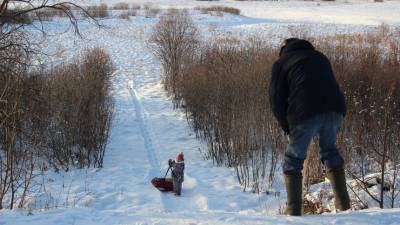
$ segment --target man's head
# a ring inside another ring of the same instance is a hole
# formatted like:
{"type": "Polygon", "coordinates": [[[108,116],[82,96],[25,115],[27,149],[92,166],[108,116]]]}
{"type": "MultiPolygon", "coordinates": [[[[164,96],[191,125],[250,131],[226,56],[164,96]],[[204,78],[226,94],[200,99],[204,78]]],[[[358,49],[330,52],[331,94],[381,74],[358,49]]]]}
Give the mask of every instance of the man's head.
{"type": "Polygon", "coordinates": [[[281,56],[284,50],[287,46],[289,43],[294,42],[299,40],[301,39],[295,38],[287,38],[289,39],[285,39],[280,50],[279,55],[280,56],[281,56]]]}
{"type": "Polygon", "coordinates": [[[308,41],[303,39],[295,38],[289,38],[285,40],[284,41],[280,50],[279,55],[280,56],[281,56],[286,52],[293,50],[302,49],[314,49],[314,46],[308,41]]]}

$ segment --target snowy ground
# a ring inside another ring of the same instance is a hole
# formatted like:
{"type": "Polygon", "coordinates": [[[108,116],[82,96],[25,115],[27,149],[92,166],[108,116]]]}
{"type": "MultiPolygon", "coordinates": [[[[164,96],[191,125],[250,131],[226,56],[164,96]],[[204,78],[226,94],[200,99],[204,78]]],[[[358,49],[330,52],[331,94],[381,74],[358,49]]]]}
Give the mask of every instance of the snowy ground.
{"type": "MultiPolygon", "coordinates": [[[[371,209],[363,211],[295,218],[278,215],[285,203],[284,192],[279,180],[276,185],[278,191],[282,191],[281,198],[246,192],[237,184],[232,170],[213,166],[212,162],[204,160],[199,150],[205,148],[205,144],[198,141],[188,127],[183,113],[175,111],[161,84],[161,67],[148,48],[146,41],[156,19],[139,16],[129,20],[109,19],[102,21],[107,28],[99,30],[90,24],[82,24],[81,29],[84,39],[74,38],[71,33],[48,37],[43,46],[50,53],[55,53],[57,57],[54,63],[69,59],[83,49],[97,46],[104,47],[112,57],[117,69],[113,76],[114,94],[116,105],[116,116],[110,142],[107,150],[103,169],[76,170],[59,174],[49,173],[38,178],[46,185],[37,186],[36,192],[31,195],[29,206],[32,210],[0,210],[0,225],[38,224],[43,225],[59,224],[63,225],[76,224],[89,225],[102,224],[106,225],[115,224],[316,224],[400,224],[400,209],[386,210],[371,209]],[[182,197],[177,198],[169,193],[161,193],[151,186],[150,181],[154,176],[163,176],[167,168],[167,160],[183,150],[185,154],[186,168],[182,197]]],[[[217,31],[241,36],[254,32],[273,34],[272,41],[278,42],[291,32],[292,27],[305,23],[293,20],[283,21],[272,18],[254,18],[238,16],[213,17],[196,13],[195,20],[205,31],[217,27],[217,31]]],[[[361,32],[372,28],[365,25],[374,25],[374,14],[370,14],[363,25],[357,25],[353,23],[340,25],[328,24],[306,23],[311,33],[361,32]]],[[[67,22],[62,19],[44,25],[52,32],[62,31],[67,22]]],[[[289,3],[283,2],[279,6],[295,9],[289,3]]],[[[307,2],[300,4],[305,8],[314,3],[307,2]]],[[[397,2],[391,1],[386,4],[400,6],[397,2]]],[[[257,7],[261,3],[250,3],[251,7],[257,7]]],[[[172,1],[166,0],[163,5],[172,4],[172,1]]],[[[249,11],[253,11],[243,6],[243,12],[249,11]]],[[[229,2],[229,4],[245,4],[240,2],[229,2]]],[[[345,3],[342,11],[347,12],[345,3]]],[[[274,11],[264,6],[264,10],[274,11]]],[[[338,7],[336,2],[331,7],[338,7]]]]}

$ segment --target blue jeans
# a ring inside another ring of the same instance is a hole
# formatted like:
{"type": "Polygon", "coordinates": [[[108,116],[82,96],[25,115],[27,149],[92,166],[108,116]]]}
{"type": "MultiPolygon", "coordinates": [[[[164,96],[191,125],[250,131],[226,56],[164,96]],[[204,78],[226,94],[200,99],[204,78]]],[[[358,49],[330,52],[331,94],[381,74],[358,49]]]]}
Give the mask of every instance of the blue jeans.
{"type": "Polygon", "coordinates": [[[343,159],[340,154],[336,144],[337,132],[338,134],[343,117],[340,113],[331,112],[318,115],[306,120],[295,126],[290,128],[289,143],[284,155],[283,170],[284,174],[299,173],[303,170],[303,163],[307,154],[307,150],[311,140],[315,136],[319,136],[320,158],[323,164],[328,168],[336,168],[343,165],[343,159]]]}

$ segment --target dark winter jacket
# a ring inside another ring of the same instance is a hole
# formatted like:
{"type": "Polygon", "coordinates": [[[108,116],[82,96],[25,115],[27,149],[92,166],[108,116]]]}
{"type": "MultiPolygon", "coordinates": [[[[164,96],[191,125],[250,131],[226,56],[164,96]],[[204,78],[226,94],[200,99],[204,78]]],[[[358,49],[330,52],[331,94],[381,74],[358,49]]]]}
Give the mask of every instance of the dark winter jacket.
{"type": "Polygon", "coordinates": [[[283,130],[289,134],[290,128],[315,115],[327,112],[338,112],[345,115],[346,111],[345,99],[334,76],[330,63],[326,56],[314,49],[311,43],[305,40],[297,39],[290,42],[282,48],[280,58],[273,64],[272,75],[269,91],[270,102],[272,110],[283,130]]]}

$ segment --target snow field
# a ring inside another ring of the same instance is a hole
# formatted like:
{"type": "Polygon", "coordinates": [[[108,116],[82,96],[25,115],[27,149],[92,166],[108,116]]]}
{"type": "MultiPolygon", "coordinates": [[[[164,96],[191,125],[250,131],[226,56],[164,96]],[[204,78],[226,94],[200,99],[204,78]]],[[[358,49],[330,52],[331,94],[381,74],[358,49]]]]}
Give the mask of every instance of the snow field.
{"type": "MultiPolygon", "coordinates": [[[[316,0],[312,1],[294,0],[266,1],[242,1],[230,0],[208,1],[184,0],[123,0],[125,2],[133,3],[137,5],[146,5],[157,8],[193,8],[197,6],[202,6],[219,5],[233,7],[240,9],[242,15],[250,17],[270,19],[286,22],[295,21],[302,22],[346,24],[369,25],[377,25],[384,23],[398,25],[400,24],[398,17],[400,10],[400,1],[396,0],[386,0],[382,3],[377,3],[372,0],[344,0],[326,1],[316,0]]],[[[104,3],[111,6],[122,1],[121,0],[92,0],[85,4],[97,4],[104,3]]]]}

